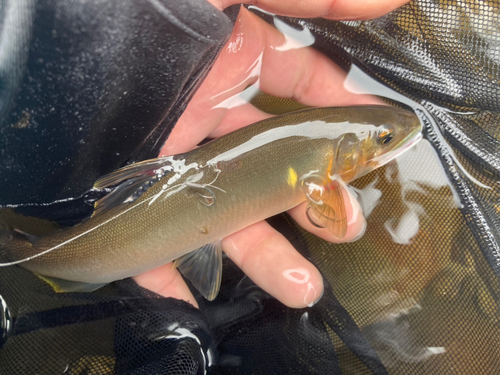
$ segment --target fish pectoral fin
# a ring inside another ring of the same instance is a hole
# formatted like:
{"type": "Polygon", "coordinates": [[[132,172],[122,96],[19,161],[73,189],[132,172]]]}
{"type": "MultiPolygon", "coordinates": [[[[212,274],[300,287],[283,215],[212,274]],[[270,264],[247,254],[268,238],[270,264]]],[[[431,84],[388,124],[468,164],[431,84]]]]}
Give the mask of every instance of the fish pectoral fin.
{"type": "Polygon", "coordinates": [[[127,166],[102,177],[94,183],[94,188],[99,189],[109,188],[115,186],[113,190],[102,198],[95,202],[94,207],[93,217],[125,203],[132,203],[170,171],[170,161],[163,158],[159,158],[142,162],[127,166]]]}
{"type": "Polygon", "coordinates": [[[338,181],[332,181],[327,188],[324,189],[321,195],[320,199],[313,199],[309,196],[309,206],[307,211],[307,215],[312,224],[319,227],[324,227],[336,237],[340,239],[345,237],[347,230],[347,218],[342,189],[342,184],[338,181]],[[312,218],[309,211],[312,211],[313,216],[312,218]],[[316,224],[318,220],[322,225],[316,224]]]}
{"type": "Polygon", "coordinates": [[[108,284],[107,283],[93,284],[89,283],[72,281],[51,277],[39,275],[37,273],[37,277],[49,284],[56,293],[84,292],[91,292],[96,290],[108,284]]]}
{"type": "Polygon", "coordinates": [[[207,300],[212,301],[218,294],[220,287],[222,275],[222,251],[221,240],[206,245],[179,258],[174,262],[174,266],[177,267],[183,276],[190,280],[193,285],[207,300]]]}

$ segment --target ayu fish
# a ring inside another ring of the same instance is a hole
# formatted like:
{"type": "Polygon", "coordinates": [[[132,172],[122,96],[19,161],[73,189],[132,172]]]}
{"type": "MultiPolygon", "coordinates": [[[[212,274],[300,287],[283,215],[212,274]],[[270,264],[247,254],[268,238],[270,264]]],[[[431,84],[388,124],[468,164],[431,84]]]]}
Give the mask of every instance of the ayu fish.
{"type": "Polygon", "coordinates": [[[96,203],[93,216],[80,224],[64,229],[47,229],[50,225],[32,224],[39,219],[26,218],[9,210],[0,213],[0,250],[10,260],[1,264],[5,266],[20,263],[26,268],[50,280],[63,291],[91,290],[113,281],[136,275],[174,260],[179,269],[208,300],[217,296],[221,278],[222,262],[221,239],[254,223],[292,208],[305,201],[309,202],[308,214],[339,238],[344,237],[347,229],[346,215],[340,186],[368,173],[398,156],[421,138],[421,124],[412,112],[385,106],[356,107],[308,109],[271,118],[233,132],[187,153],[150,160],[124,167],[98,180],[94,188],[114,188],[111,192],[96,203]]]}

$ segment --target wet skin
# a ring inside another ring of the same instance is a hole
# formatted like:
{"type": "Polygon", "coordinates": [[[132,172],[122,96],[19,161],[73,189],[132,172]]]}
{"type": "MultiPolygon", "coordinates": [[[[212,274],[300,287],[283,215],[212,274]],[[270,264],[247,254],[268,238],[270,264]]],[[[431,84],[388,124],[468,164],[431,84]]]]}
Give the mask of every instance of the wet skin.
{"type": "MultiPolygon", "coordinates": [[[[281,52],[275,48],[284,44],[285,40],[282,34],[246,10],[241,10],[232,35],[209,75],[182,116],[160,154],[170,155],[190,150],[207,137],[218,137],[269,116],[248,104],[229,109],[223,108],[211,109],[216,105],[238,93],[257,80],[257,76],[249,76],[248,70],[261,55],[262,66],[259,84],[262,91],[281,97],[292,98],[304,104],[314,106],[336,106],[362,104],[380,104],[377,99],[366,95],[356,95],[346,91],[343,85],[345,73],[324,56],[309,47],[281,52]]],[[[254,282],[287,306],[301,308],[314,302],[321,296],[323,288],[322,277],[316,268],[298,253],[288,241],[263,220],[225,238],[222,243],[224,251],[254,282]],[[306,285],[314,286],[314,294],[306,285]],[[300,270],[295,273],[289,270],[300,270]],[[304,283],[306,276],[309,282],[304,283]]],[[[390,0],[350,2],[316,1],[303,2],[299,1],[282,2],[269,0],[252,2],[253,4],[276,13],[300,17],[323,17],[333,19],[362,19],[375,18],[407,2],[390,0]]],[[[186,300],[196,306],[196,302],[177,270],[170,263],[135,277],[139,284],[164,296],[186,300]]],[[[359,204],[343,188],[344,201],[349,222],[347,233],[342,241],[349,241],[357,237],[366,225],[359,204]]],[[[303,228],[320,237],[331,242],[340,242],[329,231],[317,228],[310,223],[305,214],[305,204],[301,204],[288,212],[303,228]]],[[[212,0],[213,5],[221,9],[238,2],[212,0]]]]}

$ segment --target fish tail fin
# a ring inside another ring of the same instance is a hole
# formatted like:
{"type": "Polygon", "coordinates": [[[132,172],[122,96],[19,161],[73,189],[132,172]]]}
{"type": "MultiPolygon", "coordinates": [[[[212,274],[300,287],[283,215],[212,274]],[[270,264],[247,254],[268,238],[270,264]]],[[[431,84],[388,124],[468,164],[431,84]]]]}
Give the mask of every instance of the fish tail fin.
{"type": "MultiPolygon", "coordinates": [[[[15,212],[11,209],[0,209],[0,268],[25,262],[44,254],[53,249],[41,249],[37,248],[36,244],[41,236],[51,233],[60,228],[57,224],[43,219],[25,216],[15,212]]],[[[36,275],[41,279],[46,282],[57,292],[91,292],[107,284],[92,284],[80,282],[69,281],[51,277],[36,275]]]]}
{"type": "MultiPolygon", "coordinates": [[[[8,266],[22,263],[42,254],[33,245],[38,241],[38,237],[13,227],[5,221],[0,220],[0,267],[8,266]]],[[[91,292],[107,284],[92,284],[70,281],[40,275],[36,275],[41,279],[50,285],[55,292],[91,292]]]]}

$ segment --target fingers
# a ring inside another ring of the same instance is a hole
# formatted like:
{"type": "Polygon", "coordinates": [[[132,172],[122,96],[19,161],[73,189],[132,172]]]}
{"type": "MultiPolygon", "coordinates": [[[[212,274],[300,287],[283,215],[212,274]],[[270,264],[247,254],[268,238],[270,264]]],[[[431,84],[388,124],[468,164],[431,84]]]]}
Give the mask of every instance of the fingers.
{"type": "MultiPolygon", "coordinates": [[[[251,278],[257,285],[289,307],[300,308],[313,305],[323,294],[323,280],[318,270],[308,261],[299,254],[286,238],[265,222],[259,222],[224,239],[222,245],[225,252],[245,274],[251,278]]],[[[134,277],[135,281],[140,285],[160,295],[184,300],[198,308],[196,301],[178,271],[172,267],[172,262],[134,277]]]]}
{"type": "Polygon", "coordinates": [[[226,114],[219,124],[208,136],[208,138],[217,138],[243,127],[273,116],[261,111],[252,105],[250,104],[245,104],[228,110],[226,114]]]}
{"type": "Polygon", "coordinates": [[[212,67],[211,71],[195,94],[167,140],[160,154],[165,155],[170,155],[193,148],[215,129],[226,113],[228,107],[231,107],[240,94],[247,86],[256,82],[260,73],[257,61],[264,47],[263,41],[266,39],[262,36],[264,32],[255,21],[258,18],[254,16],[250,18],[246,17],[243,21],[244,29],[235,27],[229,40],[212,67]]]}
{"type": "Polygon", "coordinates": [[[318,270],[308,261],[299,254],[283,235],[273,229],[270,225],[263,221],[246,228],[224,239],[222,243],[223,249],[235,264],[260,287],[286,305],[293,308],[301,308],[313,305],[323,294],[323,280],[318,270]]]}
{"type": "MultiPolygon", "coordinates": [[[[327,58],[311,48],[287,49],[285,37],[277,30],[244,9],[240,13],[231,37],[206,79],[195,95],[164,146],[161,155],[170,155],[190,150],[208,136],[219,137],[245,125],[269,117],[241,99],[240,94],[247,86],[257,83],[261,90],[276,96],[295,99],[307,105],[318,106],[333,106],[381,103],[371,96],[353,94],[344,87],[345,73],[327,58]]],[[[230,236],[223,240],[223,249],[237,265],[259,286],[288,306],[300,308],[310,305],[319,299],[323,291],[323,282],[318,270],[298,253],[286,239],[263,221],[230,236]]],[[[312,2],[293,0],[285,2],[263,0],[255,4],[276,12],[285,7],[288,14],[304,12],[310,16],[349,17],[356,18],[388,11],[403,2],[380,1],[376,3],[368,0],[359,1],[355,6],[344,0],[334,2],[320,1],[312,2]],[[354,15],[348,12],[358,9],[354,15]]],[[[343,189],[348,221],[347,233],[343,239],[336,238],[325,229],[316,228],[306,217],[305,203],[289,212],[302,227],[327,241],[342,242],[354,240],[362,234],[366,224],[358,203],[347,190],[343,189]]],[[[179,273],[168,264],[134,278],[139,284],[162,295],[186,300],[195,306],[196,302],[179,273]]],[[[227,0],[217,0],[220,9],[234,2],[227,0]]]]}
{"type": "MultiPolygon", "coordinates": [[[[308,261],[299,254],[286,238],[265,222],[259,222],[224,239],[222,245],[225,252],[245,274],[249,276],[257,285],[289,307],[300,308],[313,305],[323,294],[323,282],[319,271],[308,261]]],[[[346,237],[338,239],[325,229],[318,228],[310,223],[305,214],[307,201],[288,212],[303,228],[319,237],[331,242],[337,243],[355,240],[362,235],[367,225],[358,202],[346,188],[341,187],[346,207],[348,226],[346,237]]],[[[172,267],[172,263],[167,264],[134,277],[135,281],[140,285],[166,297],[171,297],[184,300],[196,307],[197,303],[178,271],[172,267]]]]}
{"type": "Polygon", "coordinates": [[[335,243],[356,241],[364,232],[366,228],[366,221],[358,201],[345,187],[341,186],[344,199],[345,206],[348,225],[347,231],[345,237],[340,239],[336,237],[326,229],[317,227],[310,222],[306,215],[307,202],[305,202],[288,211],[288,212],[301,227],[313,234],[327,241],[335,243]]]}
{"type": "MultiPolygon", "coordinates": [[[[239,106],[246,106],[239,95],[247,86],[257,82],[261,90],[276,96],[295,99],[306,105],[323,106],[334,106],[381,103],[372,96],[354,94],[343,87],[346,73],[325,56],[311,48],[302,48],[283,51],[279,48],[287,43],[284,36],[276,29],[242,7],[231,37],[203,83],[192,99],[185,112],[179,120],[161,151],[161,155],[170,155],[192,149],[217,128],[228,111],[238,111],[239,106]]],[[[252,121],[257,121],[266,117],[264,113],[258,111],[253,113],[252,121]]],[[[231,130],[231,124],[226,130],[231,130]]]]}
{"type": "Polygon", "coordinates": [[[177,269],[173,267],[173,263],[169,263],[134,277],[134,279],[139,285],[165,297],[170,297],[183,300],[189,303],[195,307],[199,306],[177,269]]]}
{"type": "MultiPolygon", "coordinates": [[[[309,17],[320,17],[338,20],[356,20],[376,18],[388,13],[409,1],[407,0],[359,0],[355,1],[347,0],[289,0],[285,1],[279,0],[251,0],[244,3],[251,4],[271,12],[283,15],[308,18],[309,17]]],[[[240,3],[240,1],[232,0],[209,0],[212,4],[221,10],[229,6],[240,3]]]]}

